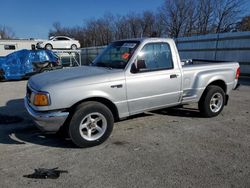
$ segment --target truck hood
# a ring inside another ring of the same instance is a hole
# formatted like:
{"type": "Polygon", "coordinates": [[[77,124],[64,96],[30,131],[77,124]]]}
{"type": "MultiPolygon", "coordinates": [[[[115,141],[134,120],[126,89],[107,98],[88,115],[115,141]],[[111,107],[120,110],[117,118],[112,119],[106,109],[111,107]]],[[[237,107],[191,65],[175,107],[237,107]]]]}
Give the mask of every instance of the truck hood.
{"type": "Polygon", "coordinates": [[[87,66],[83,66],[81,67],[77,67],[58,70],[53,71],[40,74],[31,77],[28,82],[30,86],[34,89],[38,91],[47,91],[52,88],[68,88],[75,87],[92,84],[106,82],[117,80],[124,79],[124,75],[123,70],[119,69],[108,69],[101,67],[87,66]]]}

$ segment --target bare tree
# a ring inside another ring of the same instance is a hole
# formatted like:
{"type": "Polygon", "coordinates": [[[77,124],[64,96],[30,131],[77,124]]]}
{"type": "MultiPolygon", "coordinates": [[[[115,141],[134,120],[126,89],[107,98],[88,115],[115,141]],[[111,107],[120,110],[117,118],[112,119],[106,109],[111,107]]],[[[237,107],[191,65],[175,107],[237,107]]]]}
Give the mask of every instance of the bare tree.
{"type": "Polygon", "coordinates": [[[213,14],[214,6],[213,8],[214,2],[216,0],[199,0],[197,5],[197,9],[196,12],[197,16],[196,31],[197,34],[206,34],[210,32],[210,28],[213,14]]]}
{"type": "Polygon", "coordinates": [[[164,4],[161,9],[161,18],[163,21],[166,27],[167,33],[168,31],[169,36],[174,37],[182,36],[184,33],[187,22],[188,19],[192,8],[190,8],[192,4],[192,1],[188,0],[166,0],[164,4]]]}
{"type": "Polygon", "coordinates": [[[242,31],[250,31],[250,16],[247,16],[243,17],[241,21],[237,23],[237,30],[242,31]]]}
{"type": "Polygon", "coordinates": [[[91,41],[91,45],[98,46],[96,45],[101,45],[97,43],[98,39],[98,33],[96,20],[89,20],[87,23],[85,29],[86,27],[86,37],[91,41]]]}
{"type": "Polygon", "coordinates": [[[130,31],[129,27],[130,28],[128,24],[127,25],[128,21],[126,16],[122,16],[118,15],[115,19],[114,21],[115,27],[114,32],[115,30],[115,34],[114,35],[115,39],[125,39],[130,37],[130,31]]]}
{"type": "Polygon", "coordinates": [[[142,36],[142,32],[141,25],[140,26],[141,22],[140,15],[135,13],[132,13],[132,12],[128,14],[127,17],[127,24],[129,25],[130,31],[130,37],[133,38],[137,38],[142,36]]]}
{"type": "Polygon", "coordinates": [[[99,40],[98,42],[102,45],[106,45],[111,42],[114,38],[114,31],[112,22],[114,18],[114,16],[110,14],[105,14],[103,18],[96,20],[99,33],[99,40]]]}
{"type": "Polygon", "coordinates": [[[156,37],[166,36],[164,35],[166,35],[166,31],[164,21],[162,18],[162,16],[161,11],[160,11],[156,13],[155,16],[155,22],[154,31],[156,35],[156,37]]]}
{"type": "Polygon", "coordinates": [[[85,23],[85,28],[84,30],[86,38],[88,38],[88,42],[86,43],[89,43],[93,45],[106,45],[111,42],[114,38],[114,27],[112,23],[113,17],[112,15],[106,15],[102,18],[98,19],[94,19],[88,20],[86,24],[85,23]]]}
{"type": "Polygon", "coordinates": [[[0,39],[13,39],[15,36],[15,34],[11,28],[6,26],[1,26],[0,24],[0,39]]]}
{"type": "Polygon", "coordinates": [[[197,10],[197,5],[195,1],[188,1],[190,2],[186,2],[187,4],[185,5],[189,7],[187,9],[186,11],[187,17],[185,21],[186,23],[183,24],[184,26],[183,36],[190,36],[197,32],[196,31],[195,25],[197,18],[197,12],[196,14],[197,10]]]}
{"type": "Polygon", "coordinates": [[[145,13],[144,11],[141,17],[140,22],[141,29],[140,29],[142,33],[140,34],[144,37],[147,37],[152,35],[153,32],[156,32],[156,20],[155,15],[154,13],[149,11],[145,11],[145,13]]]}
{"type": "Polygon", "coordinates": [[[242,9],[241,8],[243,4],[244,1],[240,0],[215,0],[214,5],[215,3],[214,10],[214,31],[217,33],[223,32],[227,32],[231,30],[232,28],[236,23],[239,18],[239,15],[242,9]]]}

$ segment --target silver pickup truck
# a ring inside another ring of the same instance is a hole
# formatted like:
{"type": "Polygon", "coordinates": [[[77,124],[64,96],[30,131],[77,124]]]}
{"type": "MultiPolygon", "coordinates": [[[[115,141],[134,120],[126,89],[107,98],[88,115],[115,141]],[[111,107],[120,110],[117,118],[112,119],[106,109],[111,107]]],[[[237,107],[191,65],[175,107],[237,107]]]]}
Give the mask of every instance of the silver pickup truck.
{"type": "Polygon", "coordinates": [[[25,98],[25,105],[27,110],[34,120],[37,126],[42,130],[48,132],[57,132],[63,128],[68,132],[70,137],[75,144],[80,147],[88,147],[97,145],[105,141],[110,135],[112,131],[114,122],[132,115],[148,111],[190,103],[198,103],[199,109],[202,115],[206,117],[211,117],[216,116],[222,111],[228,100],[228,96],[231,91],[236,88],[240,71],[238,62],[228,62],[186,65],[181,62],[175,43],[172,39],[158,38],[142,39],[124,40],[113,42],[88,66],[53,71],[34,76],[29,79],[27,86],[27,94],[25,98]]]}

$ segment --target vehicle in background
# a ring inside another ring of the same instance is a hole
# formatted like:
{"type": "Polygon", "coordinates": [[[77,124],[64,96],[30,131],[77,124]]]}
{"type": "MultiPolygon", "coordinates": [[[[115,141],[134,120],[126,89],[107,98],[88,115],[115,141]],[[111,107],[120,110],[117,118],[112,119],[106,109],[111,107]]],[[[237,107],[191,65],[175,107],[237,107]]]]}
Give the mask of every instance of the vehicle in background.
{"type": "Polygon", "coordinates": [[[40,41],[42,41],[39,39],[1,39],[0,42],[0,56],[6,56],[13,52],[18,51],[24,49],[31,50],[32,48],[32,46],[36,46],[36,44],[40,41]]]}
{"type": "Polygon", "coordinates": [[[208,62],[204,64],[198,64],[182,65],[176,45],[172,39],[156,38],[150,38],[146,39],[135,39],[117,41],[110,44],[94,61],[90,66],[86,66],[75,68],[55,71],[34,76],[29,79],[27,86],[27,94],[25,98],[25,105],[27,110],[41,130],[48,132],[56,132],[61,129],[65,129],[74,143],[80,147],[86,147],[98,145],[105,141],[110,135],[113,129],[114,122],[127,117],[147,111],[177,106],[190,103],[198,103],[199,110],[204,117],[213,117],[219,115],[228,101],[230,92],[237,87],[238,79],[240,72],[240,68],[238,62],[222,62],[218,63],[208,62]]]}
{"type": "Polygon", "coordinates": [[[47,50],[21,50],[12,53],[4,57],[0,57],[0,80],[19,80],[28,77],[37,73],[39,73],[53,70],[57,69],[62,68],[61,64],[57,56],[54,52],[47,50]]]}
{"type": "Polygon", "coordinates": [[[45,49],[49,50],[56,49],[70,49],[75,50],[79,48],[80,48],[80,44],[78,40],[73,39],[66,36],[56,36],[54,37],[50,37],[50,39],[48,40],[42,41],[37,43],[36,47],[39,49],[45,49]]]}

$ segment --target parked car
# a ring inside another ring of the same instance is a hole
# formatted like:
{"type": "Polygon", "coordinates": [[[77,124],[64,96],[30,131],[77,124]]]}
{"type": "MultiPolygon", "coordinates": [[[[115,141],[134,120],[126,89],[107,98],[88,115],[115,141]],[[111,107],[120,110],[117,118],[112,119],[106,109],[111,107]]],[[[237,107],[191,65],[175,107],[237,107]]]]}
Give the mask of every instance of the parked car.
{"type": "Polygon", "coordinates": [[[77,50],[75,49],[80,48],[80,44],[79,41],[76,40],[68,37],[66,36],[55,36],[57,37],[52,37],[48,40],[39,42],[37,43],[37,47],[38,49],[43,48],[48,50],[57,49],[68,49],[77,50]]]}
{"type": "Polygon", "coordinates": [[[62,68],[61,64],[56,54],[51,51],[45,50],[21,50],[12,53],[4,57],[0,57],[0,80],[19,80],[37,73],[62,68]]]}
{"type": "Polygon", "coordinates": [[[117,41],[110,44],[94,61],[90,66],[55,71],[52,73],[45,73],[33,76],[28,82],[27,89],[27,95],[25,98],[25,105],[27,110],[41,130],[49,132],[56,132],[61,128],[65,128],[68,132],[73,142],[80,147],[94,146],[102,143],[109,137],[112,131],[114,122],[127,117],[147,111],[169,107],[177,106],[189,103],[198,103],[199,109],[201,113],[204,117],[213,117],[219,115],[228,101],[230,92],[237,87],[238,78],[240,73],[239,63],[235,62],[214,63],[182,65],[174,40],[161,38],[157,39],[153,38],[148,39],[128,40],[117,41]]]}

